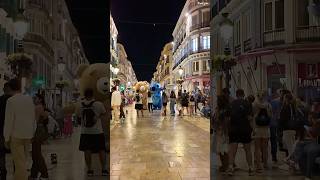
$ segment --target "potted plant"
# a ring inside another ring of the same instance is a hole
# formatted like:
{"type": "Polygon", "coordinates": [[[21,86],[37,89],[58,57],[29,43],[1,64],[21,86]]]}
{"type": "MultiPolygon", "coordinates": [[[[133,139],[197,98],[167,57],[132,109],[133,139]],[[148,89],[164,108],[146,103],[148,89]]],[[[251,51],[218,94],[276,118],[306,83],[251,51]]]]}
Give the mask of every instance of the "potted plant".
{"type": "Polygon", "coordinates": [[[312,2],[308,7],[308,9],[309,13],[315,16],[316,16],[320,17],[320,0],[313,0],[313,4],[312,2]]]}
{"type": "Polygon", "coordinates": [[[10,67],[13,74],[17,77],[21,79],[23,77],[29,78],[32,73],[32,58],[28,55],[24,53],[12,53],[14,54],[10,54],[7,58],[7,62],[6,62],[10,67]]]}
{"type": "Polygon", "coordinates": [[[220,71],[229,69],[231,67],[236,65],[236,62],[234,58],[231,57],[233,56],[227,55],[215,55],[213,61],[213,65],[212,69],[215,71],[220,71]]]}
{"type": "Polygon", "coordinates": [[[60,89],[65,88],[63,87],[68,87],[69,86],[69,82],[65,80],[61,80],[57,82],[56,83],[56,87],[60,89]]]}

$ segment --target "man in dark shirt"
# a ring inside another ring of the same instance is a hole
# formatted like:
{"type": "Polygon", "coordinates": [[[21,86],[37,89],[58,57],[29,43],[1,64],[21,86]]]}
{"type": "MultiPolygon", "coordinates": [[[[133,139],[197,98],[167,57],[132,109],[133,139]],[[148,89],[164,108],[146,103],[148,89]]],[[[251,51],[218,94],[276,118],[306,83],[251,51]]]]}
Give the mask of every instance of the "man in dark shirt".
{"type": "Polygon", "coordinates": [[[1,180],[5,180],[6,178],[7,170],[6,172],[5,155],[6,151],[5,144],[4,136],[3,134],[5,117],[6,105],[8,98],[10,98],[12,94],[12,90],[10,88],[8,83],[5,83],[4,85],[3,92],[4,90],[4,95],[0,96],[0,178],[1,180]]]}

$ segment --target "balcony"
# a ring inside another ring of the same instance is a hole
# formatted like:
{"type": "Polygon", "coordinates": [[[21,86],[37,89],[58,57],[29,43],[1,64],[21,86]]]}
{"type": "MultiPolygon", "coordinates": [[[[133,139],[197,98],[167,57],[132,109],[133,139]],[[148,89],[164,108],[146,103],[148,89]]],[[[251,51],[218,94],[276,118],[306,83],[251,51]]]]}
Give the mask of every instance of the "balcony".
{"type": "Polygon", "coordinates": [[[185,59],[189,56],[195,54],[204,52],[208,52],[211,50],[209,49],[205,49],[201,47],[202,48],[200,48],[196,51],[189,50],[188,52],[183,55],[173,67],[173,69],[174,69],[180,65],[184,60],[185,59]]]}
{"type": "Polygon", "coordinates": [[[52,48],[44,38],[40,35],[31,33],[27,33],[24,38],[24,42],[35,43],[39,44],[42,47],[52,56],[54,55],[54,52],[52,48]]]}
{"type": "Polygon", "coordinates": [[[248,39],[243,42],[244,44],[244,52],[250,51],[252,48],[251,38],[248,39]]]}
{"type": "Polygon", "coordinates": [[[234,47],[234,52],[235,56],[237,56],[241,54],[241,44],[237,45],[234,47]]]}
{"type": "Polygon", "coordinates": [[[190,32],[201,29],[202,28],[210,27],[210,21],[207,21],[203,22],[199,24],[192,25],[190,28],[190,32]]]}
{"type": "Polygon", "coordinates": [[[301,27],[297,27],[296,32],[296,41],[299,42],[305,42],[316,41],[320,41],[320,26],[299,26],[301,27]]]}
{"type": "Polygon", "coordinates": [[[278,45],[286,43],[285,42],[285,30],[283,29],[279,29],[275,30],[264,32],[264,43],[263,41],[264,46],[274,45],[278,45]]]}

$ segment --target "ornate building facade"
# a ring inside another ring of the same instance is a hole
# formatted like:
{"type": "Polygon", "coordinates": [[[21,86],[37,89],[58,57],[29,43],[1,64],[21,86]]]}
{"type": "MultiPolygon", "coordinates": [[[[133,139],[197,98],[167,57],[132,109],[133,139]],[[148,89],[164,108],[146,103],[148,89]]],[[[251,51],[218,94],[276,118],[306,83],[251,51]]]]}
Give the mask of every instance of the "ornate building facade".
{"type": "Polygon", "coordinates": [[[184,71],[183,77],[184,81],[182,85],[183,89],[189,91],[193,91],[198,89],[206,91],[209,91],[209,87],[210,79],[209,75],[210,43],[210,8],[208,0],[187,0],[185,5],[181,13],[178,21],[173,32],[173,64],[172,71],[174,78],[173,82],[176,83],[176,80],[180,78],[180,76],[178,72],[181,67],[184,71]]]}

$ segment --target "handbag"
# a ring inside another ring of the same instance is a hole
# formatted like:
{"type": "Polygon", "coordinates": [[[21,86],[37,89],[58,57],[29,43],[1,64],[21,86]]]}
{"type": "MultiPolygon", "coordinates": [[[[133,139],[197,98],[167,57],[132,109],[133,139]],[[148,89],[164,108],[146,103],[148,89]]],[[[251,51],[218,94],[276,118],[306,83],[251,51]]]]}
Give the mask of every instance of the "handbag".
{"type": "Polygon", "coordinates": [[[46,141],[49,137],[48,129],[45,125],[41,124],[38,124],[35,132],[34,139],[40,142],[42,142],[46,141]]]}

